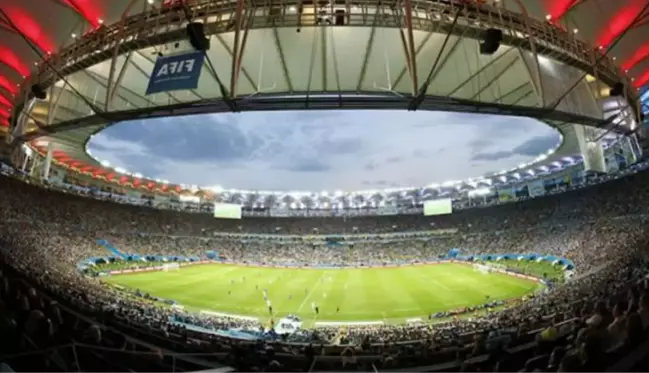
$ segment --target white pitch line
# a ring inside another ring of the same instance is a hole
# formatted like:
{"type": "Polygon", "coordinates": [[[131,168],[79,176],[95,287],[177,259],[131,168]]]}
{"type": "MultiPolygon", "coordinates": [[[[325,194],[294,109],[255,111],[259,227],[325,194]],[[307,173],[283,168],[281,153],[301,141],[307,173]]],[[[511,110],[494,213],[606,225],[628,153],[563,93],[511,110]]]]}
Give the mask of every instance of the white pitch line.
{"type": "Polygon", "coordinates": [[[306,296],[298,308],[296,312],[299,313],[303,308],[307,301],[312,295],[314,292],[319,286],[320,285],[325,274],[325,272],[322,272],[322,273],[318,279],[318,280],[311,290],[306,296]]]}
{"type": "Polygon", "coordinates": [[[437,286],[446,290],[452,291],[454,290],[445,285],[441,283],[436,280],[432,279],[429,279],[429,281],[437,286]]]}
{"type": "Polygon", "coordinates": [[[437,285],[439,287],[449,291],[454,291],[454,290],[432,278],[421,275],[416,276],[419,277],[420,281],[425,284],[429,283],[437,285]]]}

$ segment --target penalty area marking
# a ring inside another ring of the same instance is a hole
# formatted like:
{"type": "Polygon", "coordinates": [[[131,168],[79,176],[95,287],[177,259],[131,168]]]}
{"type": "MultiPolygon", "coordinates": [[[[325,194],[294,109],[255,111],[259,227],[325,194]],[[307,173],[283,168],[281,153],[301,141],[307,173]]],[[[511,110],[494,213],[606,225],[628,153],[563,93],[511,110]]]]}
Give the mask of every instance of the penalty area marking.
{"type": "Polygon", "coordinates": [[[326,272],[322,272],[316,283],[305,297],[304,299],[299,306],[297,310],[298,313],[302,311],[303,308],[307,302],[308,299],[310,299],[316,289],[319,287],[326,272]]]}

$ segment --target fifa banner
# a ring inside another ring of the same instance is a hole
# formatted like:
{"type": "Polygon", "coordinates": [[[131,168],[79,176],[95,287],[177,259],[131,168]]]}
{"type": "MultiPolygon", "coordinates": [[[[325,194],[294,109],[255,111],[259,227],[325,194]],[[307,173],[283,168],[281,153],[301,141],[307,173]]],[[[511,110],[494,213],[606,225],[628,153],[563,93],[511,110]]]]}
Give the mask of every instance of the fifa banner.
{"type": "Polygon", "coordinates": [[[180,90],[189,90],[197,88],[205,56],[205,51],[187,53],[158,57],[150,77],[146,93],[148,95],[162,92],[180,90]]]}
{"type": "Polygon", "coordinates": [[[541,179],[537,179],[537,180],[532,181],[527,184],[528,189],[528,193],[530,197],[537,197],[545,195],[546,193],[544,182],[545,181],[541,179]]]}

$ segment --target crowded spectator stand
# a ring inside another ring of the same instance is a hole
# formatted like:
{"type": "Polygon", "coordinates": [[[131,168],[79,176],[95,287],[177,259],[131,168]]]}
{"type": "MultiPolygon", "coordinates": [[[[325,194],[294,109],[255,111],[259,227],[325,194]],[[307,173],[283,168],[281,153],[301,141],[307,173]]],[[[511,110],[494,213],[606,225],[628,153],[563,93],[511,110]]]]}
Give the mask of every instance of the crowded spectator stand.
{"type": "Polygon", "coordinates": [[[643,344],[649,321],[646,224],[649,175],[641,173],[581,190],[440,217],[406,216],[344,219],[250,218],[235,223],[215,220],[203,215],[116,204],[40,188],[8,177],[0,178],[3,200],[0,210],[4,223],[0,228],[3,258],[1,286],[6,341],[20,341],[1,359],[21,370],[192,370],[225,365],[239,369],[288,370],[421,368],[425,370],[476,370],[595,369],[613,364],[643,344]],[[234,262],[357,264],[417,260],[437,257],[453,247],[467,247],[471,255],[538,252],[572,260],[577,275],[548,292],[495,313],[428,324],[365,327],[321,328],[285,334],[263,331],[264,326],[224,316],[199,315],[172,308],[160,308],[140,297],[127,297],[121,290],[108,288],[96,278],[80,274],[76,265],[84,259],[107,256],[106,248],[96,243],[103,239],[139,255],[198,257],[213,249],[234,262]],[[354,234],[366,236],[355,244],[351,255],[341,262],[335,247],[318,251],[294,237],[312,233],[315,226],[321,234],[354,234]],[[241,328],[260,338],[236,339],[203,331],[241,328]],[[446,232],[412,240],[408,235],[431,230],[431,225],[446,232]],[[272,239],[241,240],[240,234],[276,236],[272,239]],[[403,234],[400,240],[380,240],[377,233],[403,234]]]}

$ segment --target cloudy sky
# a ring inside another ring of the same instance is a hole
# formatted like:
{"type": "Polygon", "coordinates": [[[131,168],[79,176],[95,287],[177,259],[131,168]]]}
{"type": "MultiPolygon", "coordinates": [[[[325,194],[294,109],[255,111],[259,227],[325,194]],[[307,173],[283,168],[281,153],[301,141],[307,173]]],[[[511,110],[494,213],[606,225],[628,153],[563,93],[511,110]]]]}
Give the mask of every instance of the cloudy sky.
{"type": "Polygon", "coordinates": [[[94,137],[88,146],[93,156],[134,173],[171,182],[202,186],[259,190],[347,191],[408,186],[420,186],[452,180],[465,179],[513,167],[533,159],[561,141],[557,132],[536,120],[510,117],[417,111],[301,111],[279,112],[252,112],[233,114],[215,114],[125,122],[112,126],[94,137]]]}

